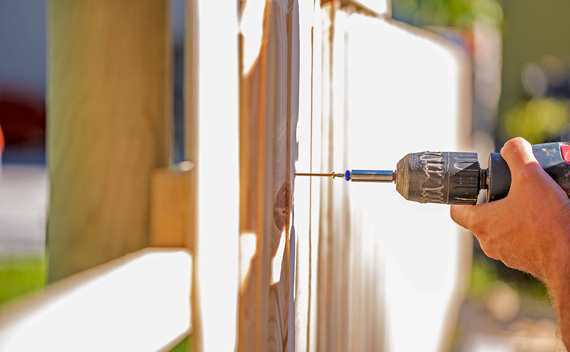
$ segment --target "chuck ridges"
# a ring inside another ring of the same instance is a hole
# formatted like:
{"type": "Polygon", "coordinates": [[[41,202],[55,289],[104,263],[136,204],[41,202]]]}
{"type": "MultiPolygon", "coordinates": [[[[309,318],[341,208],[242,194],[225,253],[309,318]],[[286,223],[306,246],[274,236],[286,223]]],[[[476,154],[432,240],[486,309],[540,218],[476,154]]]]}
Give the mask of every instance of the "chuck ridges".
{"type": "Polygon", "coordinates": [[[444,188],[445,168],[445,155],[441,152],[424,152],[420,157],[420,162],[425,175],[425,181],[423,182],[421,187],[422,191],[420,201],[422,203],[446,203],[444,188]]]}
{"type": "Polygon", "coordinates": [[[450,184],[449,196],[450,194],[450,204],[475,204],[477,200],[477,196],[479,191],[479,175],[480,169],[476,153],[456,153],[451,156],[449,161],[452,166],[450,176],[453,181],[450,184]]]}

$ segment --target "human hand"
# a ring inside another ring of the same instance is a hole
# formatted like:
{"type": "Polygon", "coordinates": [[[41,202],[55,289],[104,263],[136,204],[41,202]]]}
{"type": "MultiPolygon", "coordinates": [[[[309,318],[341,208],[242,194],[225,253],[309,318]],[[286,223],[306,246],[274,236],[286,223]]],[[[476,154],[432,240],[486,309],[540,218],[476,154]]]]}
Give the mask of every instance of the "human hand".
{"type": "Polygon", "coordinates": [[[503,199],[489,203],[472,206],[456,205],[451,206],[451,217],[458,224],[471,230],[480,242],[481,247],[487,256],[500,260],[509,267],[528,272],[542,280],[549,285],[560,285],[560,272],[570,273],[570,233],[570,200],[563,190],[541,167],[534,156],[530,143],[520,137],[507,141],[500,153],[510,167],[512,183],[508,196],[503,199]]]}

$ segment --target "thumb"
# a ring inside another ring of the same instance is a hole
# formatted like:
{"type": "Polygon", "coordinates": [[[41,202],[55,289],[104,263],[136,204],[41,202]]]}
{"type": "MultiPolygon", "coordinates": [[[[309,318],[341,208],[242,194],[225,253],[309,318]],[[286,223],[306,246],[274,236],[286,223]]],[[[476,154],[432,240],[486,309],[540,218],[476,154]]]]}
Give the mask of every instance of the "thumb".
{"type": "Polygon", "coordinates": [[[516,137],[506,142],[501,151],[501,155],[508,165],[512,172],[513,176],[523,167],[530,164],[536,164],[537,161],[533,153],[531,144],[525,139],[520,137],[516,137]]]}

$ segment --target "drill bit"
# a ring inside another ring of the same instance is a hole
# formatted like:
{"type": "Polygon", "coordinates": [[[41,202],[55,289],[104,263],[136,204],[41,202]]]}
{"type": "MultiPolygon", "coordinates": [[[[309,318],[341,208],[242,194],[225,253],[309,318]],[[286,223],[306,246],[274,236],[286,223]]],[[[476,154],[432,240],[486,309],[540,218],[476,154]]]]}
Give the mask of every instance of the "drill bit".
{"type": "Polygon", "coordinates": [[[333,179],[337,177],[339,177],[344,178],[345,174],[343,173],[337,173],[333,172],[331,173],[295,173],[295,176],[309,176],[328,177],[332,177],[333,179]]]}

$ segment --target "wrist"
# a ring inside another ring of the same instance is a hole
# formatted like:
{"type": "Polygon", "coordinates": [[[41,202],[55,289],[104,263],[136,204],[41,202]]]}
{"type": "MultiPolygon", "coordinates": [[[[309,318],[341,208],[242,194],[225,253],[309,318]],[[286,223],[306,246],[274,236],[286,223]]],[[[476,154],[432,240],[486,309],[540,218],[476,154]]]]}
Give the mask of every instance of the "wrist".
{"type": "Polygon", "coordinates": [[[550,296],[558,317],[561,332],[564,343],[567,349],[570,348],[570,245],[569,241],[563,241],[563,245],[554,248],[550,256],[549,270],[543,273],[544,275],[543,279],[548,289],[550,296]]]}

